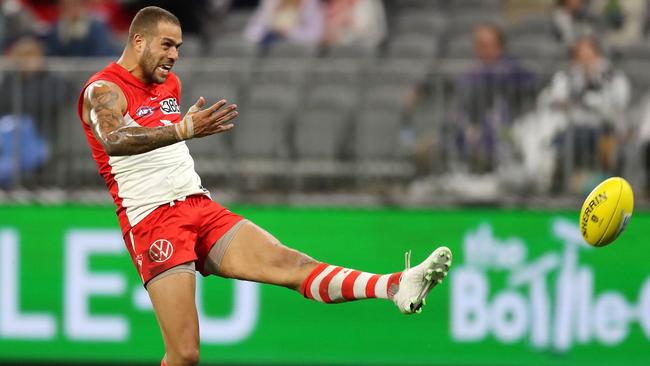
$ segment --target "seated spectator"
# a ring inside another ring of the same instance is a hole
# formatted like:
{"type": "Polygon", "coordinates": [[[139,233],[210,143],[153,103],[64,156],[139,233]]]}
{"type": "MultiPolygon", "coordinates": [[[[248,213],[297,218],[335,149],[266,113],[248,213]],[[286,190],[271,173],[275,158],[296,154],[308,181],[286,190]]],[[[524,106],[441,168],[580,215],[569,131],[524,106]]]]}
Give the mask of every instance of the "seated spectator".
{"type": "Polygon", "coordinates": [[[646,198],[650,198],[650,94],[646,94],[642,99],[639,105],[636,109],[638,120],[638,128],[635,132],[634,136],[637,143],[639,144],[641,152],[641,164],[643,165],[645,178],[643,188],[643,193],[646,198]]]}
{"type": "Polygon", "coordinates": [[[552,19],[555,33],[558,39],[566,46],[571,46],[580,37],[593,35],[597,31],[598,25],[598,21],[596,17],[590,13],[586,2],[582,0],[558,0],[557,5],[552,15],[552,19]]]}
{"type": "Polygon", "coordinates": [[[506,19],[509,24],[518,24],[529,19],[538,17],[545,16],[552,12],[553,7],[556,0],[502,0],[501,5],[503,13],[504,19],[506,19]]]}
{"type": "Polygon", "coordinates": [[[616,49],[623,49],[628,46],[642,42],[643,35],[647,18],[647,12],[648,4],[646,0],[597,0],[592,2],[591,8],[594,14],[598,14],[601,18],[603,23],[604,43],[616,49]]]}
{"type": "Polygon", "coordinates": [[[309,45],[316,45],[322,39],[324,16],[320,0],[262,0],[249,22],[245,30],[245,38],[263,46],[267,46],[276,41],[281,41],[309,45]]]}
{"type": "MultiPolygon", "coordinates": [[[[584,176],[601,172],[613,174],[617,163],[617,146],[619,138],[627,128],[625,114],[630,98],[630,84],[623,72],[617,69],[604,56],[598,44],[593,38],[584,37],[577,40],[571,50],[571,64],[569,68],[558,72],[554,75],[550,84],[543,92],[540,99],[542,105],[561,111],[564,118],[564,127],[557,138],[559,156],[566,158],[567,145],[570,141],[573,147],[568,153],[573,155],[573,172],[584,176]]],[[[558,174],[562,174],[560,163],[558,174]]],[[[570,179],[574,177],[563,177],[570,179]]]]}
{"type": "MultiPolygon", "coordinates": [[[[48,147],[41,135],[46,123],[52,121],[56,118],[57,111],[64,103],[67,88],[63,85],[62,81],[50,75],[43,70],[44,56],[43,45],[34,37],[26,36],[15,42],[10,48],[8,57],[18,72],[10,72],[4,75],[0,84],[1,90],[10,91],[4,98],[0,98],[0,187],[8,187],[14,182],[16,173],[25,173],[33,171],[44,164],[48,155],[48,147]]],[[[53,129],[57,126],[47,126],[53,129]]]]}
{"type": "Polygon", "coordinates": [[[459,77],[455,89],[456,109],[454,119],[456,131],[456,146],[461,159],[467,163],[470,170],[478,173],[492,171],[496,166],[497,149],[501,134],[509,127],[513,119],[521,113],[527,101],[535,95],[536,79],[534,74],[523,67],[515,60],[507,55],[504,36],[498,27],[486,23],[474,28],[474,45],[476,58],[472,66],[459,77]]]}
{"type": "Polygon", "coordinates": [[[117,55],[118,53],[111,37],[110,30],[106,23],[95,18],[89,15],[87,2],[80,0],[60,0],[59,6],[60,14],[58,21],[52,27],[45,37],[46,46],[48,55],[57,56],[108,56],[117,55]]]}
{"type": "Polygon", "coordinates": [[[0,1],[0,51],[5,51],[9,44],[21,37],[35,32],[37,27],[36,22],[34,18],[29,11],[30,10],[26,8],[17,0],[6,0],[3,2],[0,1]]]}
{"type": "Polygon", "coordinates": [[[333,46],[345,46],[356,45],[368,48],[375,48],[383,41],[386,35],[386,22],[385,13],[382,1],[370,0],[326,0],[325,21],[325,33],[323,39],[323,44],[328,47],[333,46]]]}

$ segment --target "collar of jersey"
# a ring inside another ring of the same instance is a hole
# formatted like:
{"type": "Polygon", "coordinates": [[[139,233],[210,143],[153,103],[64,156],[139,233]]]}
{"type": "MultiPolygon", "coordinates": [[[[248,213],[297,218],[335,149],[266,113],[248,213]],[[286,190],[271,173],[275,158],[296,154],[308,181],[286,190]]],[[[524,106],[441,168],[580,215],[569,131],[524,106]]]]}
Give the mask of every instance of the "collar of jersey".
{"type": "Polygon", "coordinates": [[[126,81],[135,86],[148,92],[152,92],[153,90],[157,88],[157,85],[152,83],[148,84],[138,79],[130,73],[127,69],[115,62],[112,62],[110,66],[126,81]]]}

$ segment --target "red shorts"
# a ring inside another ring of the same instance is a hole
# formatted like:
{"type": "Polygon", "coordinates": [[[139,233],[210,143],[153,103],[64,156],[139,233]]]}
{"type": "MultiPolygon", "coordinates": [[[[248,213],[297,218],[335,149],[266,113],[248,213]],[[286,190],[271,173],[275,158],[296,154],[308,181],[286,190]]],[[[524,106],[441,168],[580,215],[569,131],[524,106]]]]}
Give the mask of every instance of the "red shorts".
{"type": "Polygon", "coordinates": [[[184,201],[179,201],[158,207],[143,220],[134,226],[124,237],[127,248],[144,284],[157,275],[171,268],[187,262],[196,262],[196,269],[205,276],[203,271],[205,260],[213,246],[229,229],[243,218],[231,212],[205,195],[188,196],[184,201]]]}

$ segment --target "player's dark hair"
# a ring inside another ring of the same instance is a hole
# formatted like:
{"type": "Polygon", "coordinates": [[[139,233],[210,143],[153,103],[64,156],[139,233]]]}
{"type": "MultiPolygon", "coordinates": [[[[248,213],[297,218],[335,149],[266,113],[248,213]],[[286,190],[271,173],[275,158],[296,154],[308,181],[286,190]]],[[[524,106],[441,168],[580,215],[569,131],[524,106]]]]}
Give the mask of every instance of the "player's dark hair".
{"type": "Polygon", "coordinates": [[[131,22],[129,29],[129,40],[132,40],[135,34],[141,34],[147,36],[154,34],[157,30],[157,27],[160,22],[168,22],[176,25],[180,27],[180,20],[173,14],[166,10],[156,6],[148,6],[138,11],[131,22]]]}

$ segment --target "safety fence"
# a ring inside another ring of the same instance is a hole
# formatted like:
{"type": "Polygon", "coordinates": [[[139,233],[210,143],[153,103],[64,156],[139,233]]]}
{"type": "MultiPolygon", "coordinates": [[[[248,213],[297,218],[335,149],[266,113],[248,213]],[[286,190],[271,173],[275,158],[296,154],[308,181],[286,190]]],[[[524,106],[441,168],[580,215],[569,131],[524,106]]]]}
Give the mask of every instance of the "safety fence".
{"type": "MultiPolygon", "coordinates": [[[[497,202],[504,197],[518,197],[526,201],[529,197],[563,196],[578,197],[606,175],[625,175],[641,193],[644,189],[646,144],[637,134],[644,117],[641,112],[604,115],[577,100],[557,104],[545,96],[554,73],[567,67],[560,61],[523,60],[523,70],[492,70],[487,76],[478,72],[471,60],[451,60],[335,58],[193,58],[181,60],[174,69],[183,80],[182,107],[184,111],[201,95],[212,101],[224,98],[239,105],[240,114],[233,132],[187,142],[205,186],[231,189],[243,198],[246,192],[367,192],[378,195],[392,195],[405,202],[427,201],[416,192],[426,192],[425,197],[437,194],[462,201],[497,202]]],[[[48,59],[35,71],[7,60],[0,62],[3,96],[0,113],[0,184],[6,193],[36,190],[70,191],[103,187],[92,159],[76,111],[78,94],[86,78],[112,61],[103,59],[48,59]]],[[[630,110],[642,110],[641,91],[636,88],[630,110]]]]}

